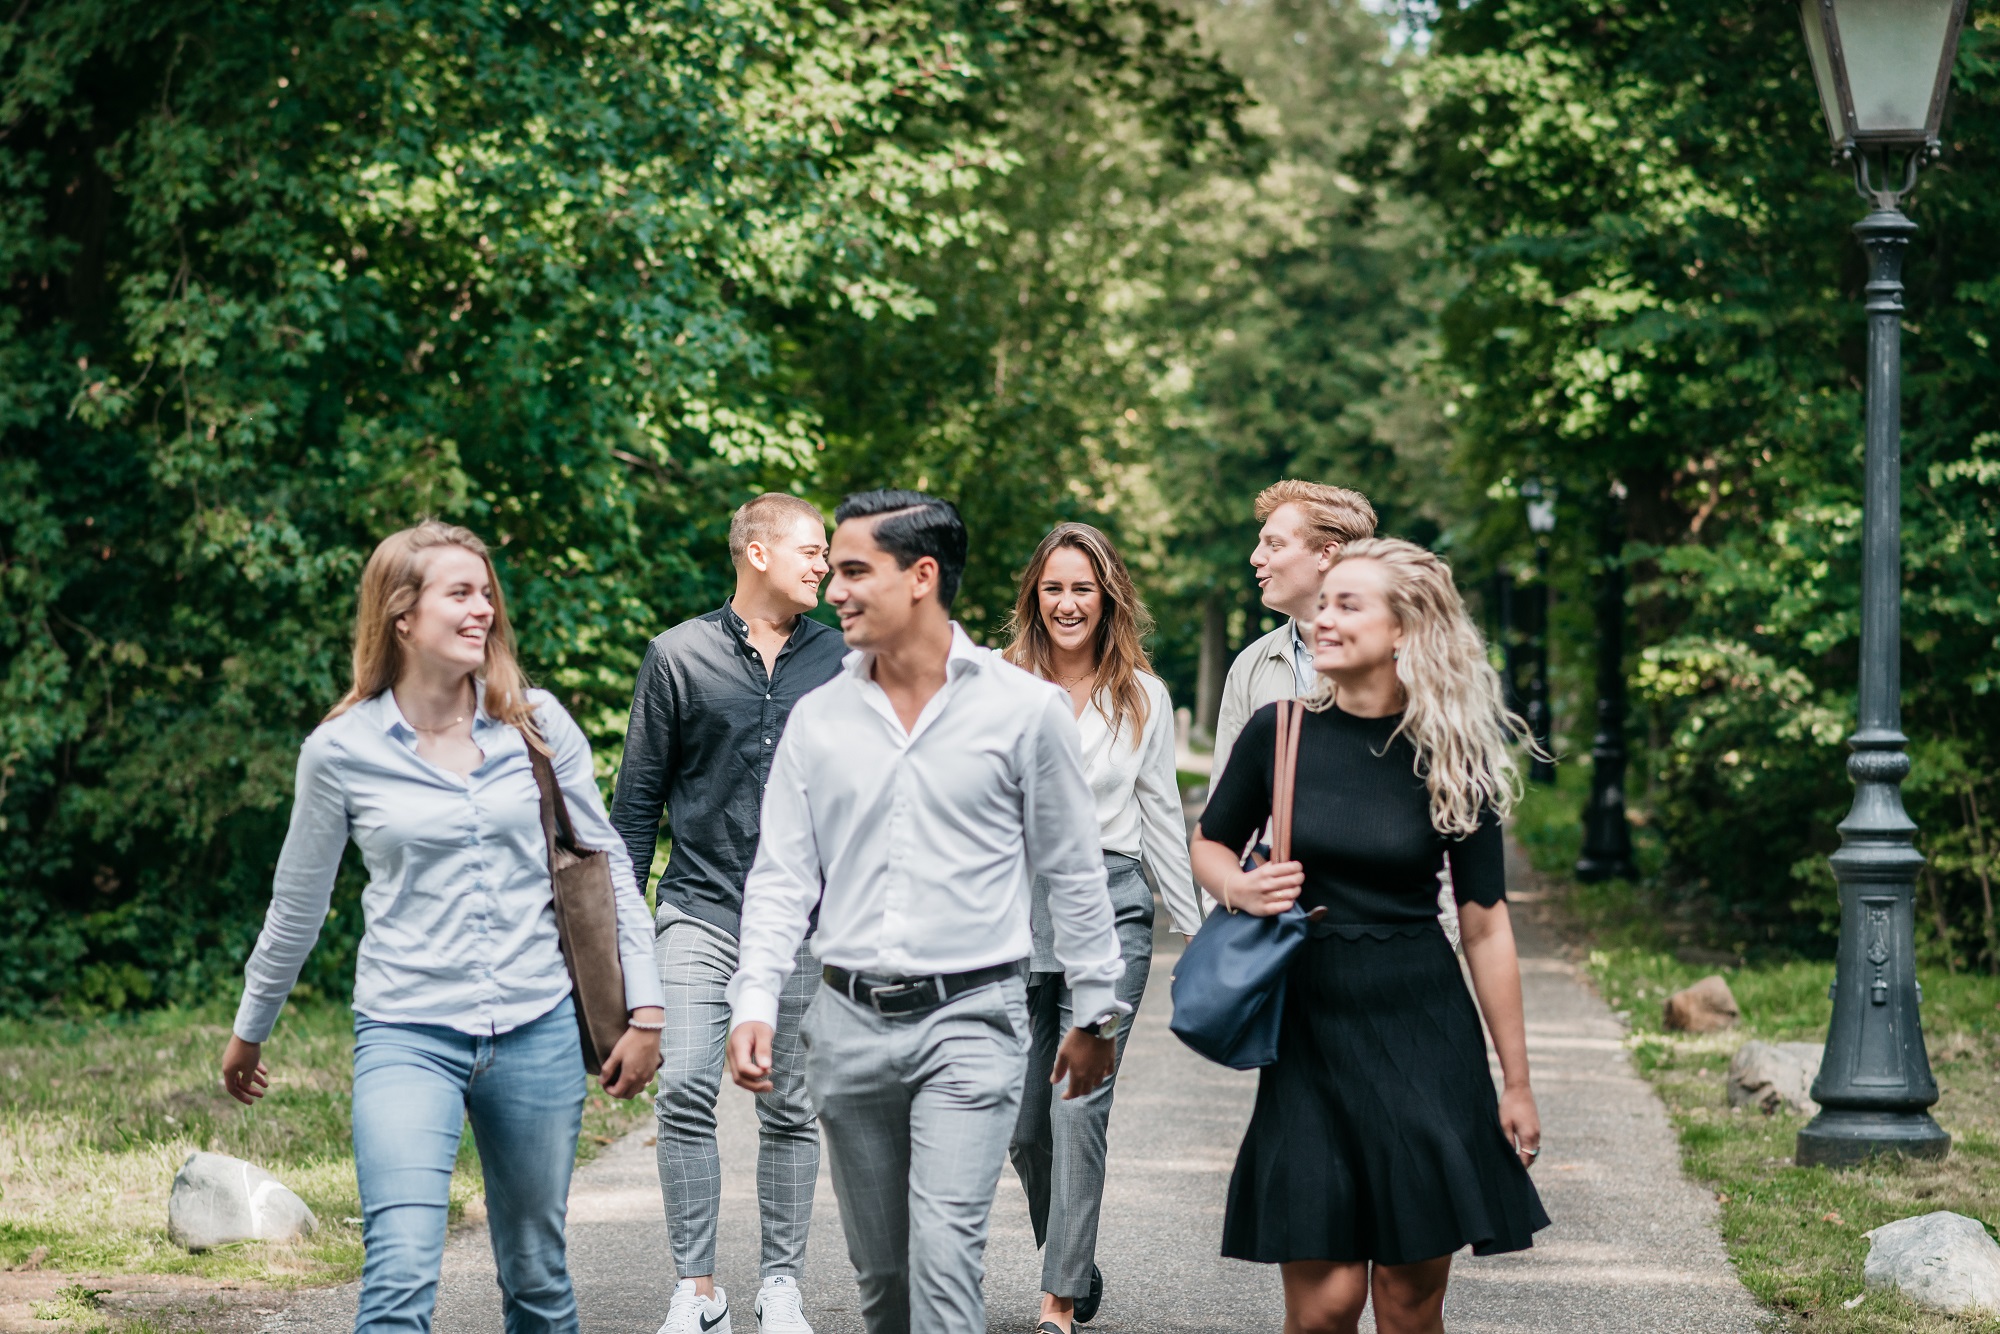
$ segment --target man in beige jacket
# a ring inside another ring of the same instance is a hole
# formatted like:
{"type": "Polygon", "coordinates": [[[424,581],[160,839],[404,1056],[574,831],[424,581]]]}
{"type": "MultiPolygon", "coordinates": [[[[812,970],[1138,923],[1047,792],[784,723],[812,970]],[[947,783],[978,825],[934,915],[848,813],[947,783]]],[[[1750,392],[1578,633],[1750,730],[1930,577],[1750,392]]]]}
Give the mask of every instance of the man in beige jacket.
{"type": "Polygon", "coordinates": [[[1233,661],[1224,683],[1215,733],[1213,777],[1220,778],[1236,739],[1254,711],[1268,703],[1309,693],[1314,683],[1310,628],[1317,611],[1321,583],[1336,550],[1344,543],[1373,536],[1377,517],[1367,498],[1354,490],[1289,478],[1267,488],[1256,497],[1255,512],[1262,526],[1250,562],[1256,571],[1264,606],[1286,618],[1277,628],[1249,644],[1233,661]]]}

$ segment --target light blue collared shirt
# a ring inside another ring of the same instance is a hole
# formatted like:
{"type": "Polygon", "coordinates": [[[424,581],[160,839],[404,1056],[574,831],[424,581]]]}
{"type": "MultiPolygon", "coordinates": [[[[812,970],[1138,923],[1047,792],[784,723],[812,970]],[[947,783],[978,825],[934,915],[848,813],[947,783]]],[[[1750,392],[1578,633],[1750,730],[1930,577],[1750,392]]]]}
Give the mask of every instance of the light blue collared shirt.
{"type": "MultiPolygon", "coordinates": [[[[326,918],[337,869],[349,839],[359,845],[370,880],[363,892],[364,934],[358,950],[353,1007],[371,1020],[437,1025],[477,1035],[503,1034],[551,1011],[572,989],[559,946],[537,789],[525,741],[518,730],[485,714],[483,686],[471,736],[485,759],[466,777],[419,757],[416,736],[388,690],[318,727],[301,748],[290,828],[276,867],[272,904],[245,973],[245,987],[233,1031],[247,1042],[266,1039],[326,918]]],[[[537,724],[554,753],[553,764],[579,844],[608,853],[618,902],[620,948],[628,1008],[663,1005],[663,996],[653,960],[651,925],[624,846],[605,814],[586,737],[552,695],[530,689],[537,724]]]]}
{"type": "Polygon", "coordinates": [[[1318,674],[1314,662],[1313,650],[1304,637],[1299,623],[1296,619],[1291,622],[1291,633],[1290,640],[1294,675],[1300,698],[1309,695],[1317,688],[1318,674]]]}

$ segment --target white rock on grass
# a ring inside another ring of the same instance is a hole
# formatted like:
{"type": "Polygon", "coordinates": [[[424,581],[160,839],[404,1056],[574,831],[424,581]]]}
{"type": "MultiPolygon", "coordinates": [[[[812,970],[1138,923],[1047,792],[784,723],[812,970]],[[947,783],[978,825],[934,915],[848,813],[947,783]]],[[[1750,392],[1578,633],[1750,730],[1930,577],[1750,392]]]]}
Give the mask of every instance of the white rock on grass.
{"type": "Polygon", "coordinates": [[[1809,1094],[1824,1052],[1821,1044],[1798,1042],[1774,1044],[1751,1040],[1742,1046],[1730,1063],[1726,1083],[1728,1102],[1731,1107],[1754,1107],[1769,1116],[1782,1107],[1793,1114],[1816,1115],[1819,1109],[1809,1094]]]}
{"type": "Polygon", "coordinates": [[[1868,1288],[1896,1288],[1918,1304],[1955,1312],[1979,1309],[2000,1314],[2000,1249],[1978,1220],[1944,1210],[1890,1223],[1864,1234],[1872,1243],[1864,1264],[1864,1281],[1868,1288]]]}
{"type": "Polygon", "coordinates": [[[235,1157],[198,1151],[190,1155],[175,1178],[168,1206],[169,1239],[192,1252],[245,1241],[291,1241],[314,1233],[318,1221],[301,1199],[263,1168],[235,1157]]]}

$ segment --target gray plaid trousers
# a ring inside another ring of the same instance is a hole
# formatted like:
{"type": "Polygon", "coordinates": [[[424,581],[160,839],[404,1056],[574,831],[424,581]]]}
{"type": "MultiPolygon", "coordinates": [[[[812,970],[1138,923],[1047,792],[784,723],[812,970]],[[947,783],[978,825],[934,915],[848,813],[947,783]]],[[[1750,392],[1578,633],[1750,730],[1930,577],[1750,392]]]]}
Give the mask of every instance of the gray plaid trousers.
{"type": "MultiPolygon", "coordinates": [[[[730,1010],[724,991],[737,963],[737,940],[718,928],[663,904],[658,913],[655,956],[665,995],[665,1026],[661,1035],[662,1060],[655,1099],[658,1168],[675,1267],[680,1278],[714,1275],[722,1168],[716,1138],[716,1103],[723,1075],[730,1010]]],[[[799,1041],[800,1023],[819,986],[819,969],[803,945],[781,997],[773,1049],[773,1090],[756,1096],[760,1133],[757,1179],[762,1236],[761,1277],[802,1275],[820,1157],[819,1129],[804,1077],[804,1054],[799,1041]]]]}

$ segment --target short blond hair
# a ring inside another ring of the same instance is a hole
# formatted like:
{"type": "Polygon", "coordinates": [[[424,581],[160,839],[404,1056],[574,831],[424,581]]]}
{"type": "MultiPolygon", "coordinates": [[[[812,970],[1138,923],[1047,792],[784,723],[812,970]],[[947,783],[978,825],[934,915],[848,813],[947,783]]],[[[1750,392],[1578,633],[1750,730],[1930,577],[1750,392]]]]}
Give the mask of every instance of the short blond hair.
{"type": "Polygon", "coordinates": [[[1315,548],[1360,541],[1374,536],[1378,517],[1367,497],[1354,490],[1297,479],[1285,479],[1265,488],[1255,500],[1255,517],[1262,524],[1279,508],[1287,504],[1297,505],[1304,517],[1306,536],[1315,548]]]}
{"type": "Polygon", "coordinates": [[[824,532],[825,516],[817,507],[799,497],[786,493],[764,493],[745,503],[733,515],[729,530],[728,543],[732,562],[739,565],[745,561],[749,544],[754,541],[769,546],[782,539],[787,528],[798,519],[809,519],[824,532]]]}

